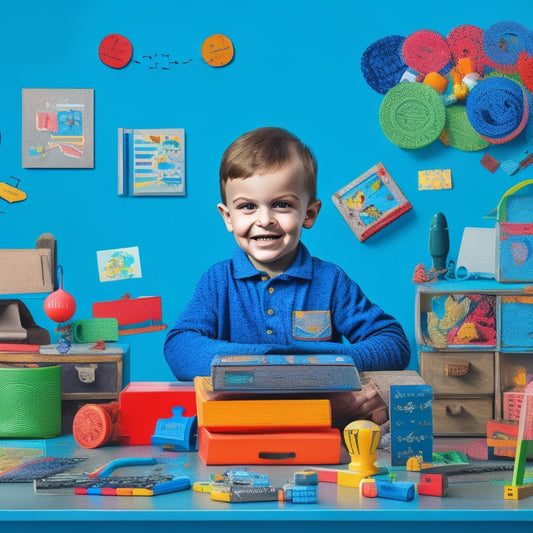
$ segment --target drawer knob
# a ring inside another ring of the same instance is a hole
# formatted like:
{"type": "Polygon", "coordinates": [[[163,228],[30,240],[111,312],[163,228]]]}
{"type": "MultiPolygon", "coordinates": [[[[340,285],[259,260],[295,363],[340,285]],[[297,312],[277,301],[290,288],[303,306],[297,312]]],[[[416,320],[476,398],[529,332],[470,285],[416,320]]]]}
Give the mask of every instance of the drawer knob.
{"type": "Polygon", "coordinates": [[[451,416],[455,417],[459,417],[463,415],[464,411],[464,409],[462,405],[447,405],[446,408],[446,413],[451,416]]]}
{"type": "Polygon", "coordinates": [[[470,362],[453,362],[445,364],[445,376],[464,376],[468,374],[470,370],[470,362]]]}
{"type": "Polygon", "coordinates": [[[98,366],[95,362],[87,365],[74,365],[78,375],[79,380],[83,383],[94,383],[96,376],[96,370],[98,366]]]}

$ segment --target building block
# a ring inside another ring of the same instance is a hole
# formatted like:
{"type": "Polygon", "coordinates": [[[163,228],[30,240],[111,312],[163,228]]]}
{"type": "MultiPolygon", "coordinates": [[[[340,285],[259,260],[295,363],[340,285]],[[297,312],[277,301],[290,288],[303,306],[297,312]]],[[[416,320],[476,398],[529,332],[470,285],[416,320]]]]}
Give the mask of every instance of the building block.
{"type": "Polygon", "coordinates": [[[131,382],[120,392],[121,434],[120,445],[150,445],[152,436],[156,429],[158,419],[167,419],[173,416],[172,408],[181,406],[184,410],[181,416],[192,417],[196,415],[196,399],[193,383],[163,382],[131,382]]]}

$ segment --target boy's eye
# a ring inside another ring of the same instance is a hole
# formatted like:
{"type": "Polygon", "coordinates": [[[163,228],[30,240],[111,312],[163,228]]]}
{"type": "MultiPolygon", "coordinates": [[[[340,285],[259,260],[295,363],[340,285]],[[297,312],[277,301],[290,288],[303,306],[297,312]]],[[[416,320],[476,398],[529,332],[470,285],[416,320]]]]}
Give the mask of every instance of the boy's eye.
{"type": "Polygon", "coordinates": [[[256,205],[253,203],[245,203],[238,206],[238,209],[247,210],[251,211],[252,210],[256,209],[256,205]]]}
{"type": "Polygon", "coordinates": [[[279,201],[274,205],[276,208],[283,209],[287,209],[291,207],[291,206],[292,205],[287,202],[283,201],[279,201]]]}

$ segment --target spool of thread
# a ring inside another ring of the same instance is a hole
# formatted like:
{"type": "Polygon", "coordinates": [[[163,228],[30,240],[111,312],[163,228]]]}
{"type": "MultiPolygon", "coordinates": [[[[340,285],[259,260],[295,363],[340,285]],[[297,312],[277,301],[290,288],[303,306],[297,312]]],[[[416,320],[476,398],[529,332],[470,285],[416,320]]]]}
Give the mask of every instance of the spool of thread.
{"type": "Polygon", "coordinates": [[[465,75],[462,80],[464,84],[468,87],[469,91],[480,81],[481,81],[481,77],[478,73],[474,72],[475,73],[470,73],[465,75]]]}
{"type": "Polygon", "coordinates": [[[119,402],[113,402],[106,404],[87,404],[81,407],[76,414],[73,421],[73,435],[77,443],[84,448],[91,449],[97,448],[109,444],[113,444],[117,443],[120,437],[120,411],[119,402]]]}
{"type": "Polygon", "coordinates": [[[446,89],[448,85],[448,79],[437,72],[430,72],[424,77],[423,83],[432,87],[441,95],[446,89]]]}

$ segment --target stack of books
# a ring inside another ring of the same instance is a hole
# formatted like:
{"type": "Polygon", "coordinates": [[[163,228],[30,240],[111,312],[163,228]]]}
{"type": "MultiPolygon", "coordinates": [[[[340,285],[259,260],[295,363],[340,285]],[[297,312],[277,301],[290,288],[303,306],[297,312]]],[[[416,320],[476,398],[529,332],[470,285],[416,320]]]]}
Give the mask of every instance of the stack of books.
{"type": "Polygon", "coordinates": [[[335,392],[360,390],[361,386],[357,370],[351,361],[346,357],[324,355],[310,356],[298,355],[292,356],[269,355],[265,356],[220,356],[213,359],[211,376],[203,376],[194,378],[198,423],[198,453],[205,465],[232,464],[335,464],[340,463],[341,437],[339,429],[332,427],[332,413],[329,395],[335,392]]]}

